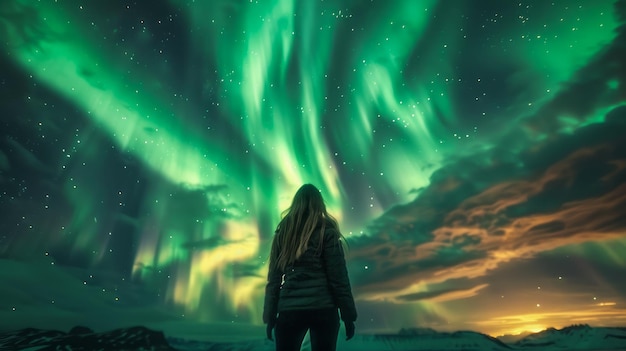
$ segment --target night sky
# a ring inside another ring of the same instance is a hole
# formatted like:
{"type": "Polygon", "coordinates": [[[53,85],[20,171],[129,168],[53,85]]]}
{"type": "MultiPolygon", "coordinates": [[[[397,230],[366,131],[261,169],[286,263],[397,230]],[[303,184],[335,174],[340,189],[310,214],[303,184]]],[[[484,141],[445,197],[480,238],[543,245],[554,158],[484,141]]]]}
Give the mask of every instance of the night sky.
{"type": "Polygon", "coordinates": [[[201,333],[232,333],[257,327],[262,338],[261,313],[272,232],[297,189],[306,182],[319,187],[346,238],[348,267],[359,312],[357,332],[395,332],[404,327],[428,327],[440,330],[472,330],[496,335],[586,323],[595,326],[626,326],[626,18],[626,1],[374,0],[299,1],[293,0],[159,0],[152,1],[2,0],[0,12],[0,329],[31,327],[65,329],[80,323],[99,330],[141,324],[176,334],[196,328],[201,333]]]}

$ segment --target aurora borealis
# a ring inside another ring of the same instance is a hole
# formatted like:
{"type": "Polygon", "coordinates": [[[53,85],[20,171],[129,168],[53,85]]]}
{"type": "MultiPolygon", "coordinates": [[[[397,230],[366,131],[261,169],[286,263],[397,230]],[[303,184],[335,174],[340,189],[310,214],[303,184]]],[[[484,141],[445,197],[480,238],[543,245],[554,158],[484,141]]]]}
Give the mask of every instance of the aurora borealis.
{"type": "Polygon", "coordinates": [[[318,185],[347,238],[349,270],[359,313],[357,332],[396,331],[403,327],[423,326],[443,330],[469,329],[496,335],[585,323],[595,326],[626,326],[626,139],[626,1],[528,1],[376,0],[296,1],[180,0],[138,1],[5,0],[0,3],[0,247],[0,328],[89,325],[96,329],[132,324],[165,326],[217,324],[240,328],[260,325],[269,246],[275,225],[300,184],[318,185]]]}

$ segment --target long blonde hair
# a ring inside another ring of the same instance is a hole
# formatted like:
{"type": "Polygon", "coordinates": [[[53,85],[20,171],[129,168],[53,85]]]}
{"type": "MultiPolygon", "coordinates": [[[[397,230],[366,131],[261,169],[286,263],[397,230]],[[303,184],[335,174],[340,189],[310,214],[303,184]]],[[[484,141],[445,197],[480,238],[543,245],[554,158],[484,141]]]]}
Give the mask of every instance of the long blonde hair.
{"type": "Polygon", "coordinates": [[[282,219],[276,229],[270,257],[270,266],[284,271],[287,266],[291,264],[301,256],[308,249],[309,240],[317,227],[321,226],[321,231],[318,246],[318,253],[323,243],[324,232],[327,227],[338,230],[338,225],[336,220],[328,213],[322,196],[319,190],[313,184],[306,184],[301,186],[294,196],[290,208],[284,211],[282,215],[282,219]]]}

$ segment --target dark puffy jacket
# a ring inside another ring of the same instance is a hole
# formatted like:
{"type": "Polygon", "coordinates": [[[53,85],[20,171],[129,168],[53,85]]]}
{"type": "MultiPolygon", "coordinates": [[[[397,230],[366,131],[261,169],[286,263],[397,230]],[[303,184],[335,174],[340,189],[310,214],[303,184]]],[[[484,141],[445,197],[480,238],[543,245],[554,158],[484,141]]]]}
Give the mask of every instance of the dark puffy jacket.
{"type": "MultiPolygon", "coordinates": [[[[312,234],[306,252],[283,272],[278,269],[270,269],[266,286],[263,319],[265,323],[276,318],[276,314],[283,311],[296,310],[307,310],[329,308],[339,308],[342,321],[356,321],[357,314],[353,298],[339,233],[336,229],[325,228],[321,253],[318,249],[321,229],[319,228],[312,234]]],[[[275,245],[278,240],[273,240],[275,245]]],[[[279,250],[271,250],[277,253],[279,250]]]]}

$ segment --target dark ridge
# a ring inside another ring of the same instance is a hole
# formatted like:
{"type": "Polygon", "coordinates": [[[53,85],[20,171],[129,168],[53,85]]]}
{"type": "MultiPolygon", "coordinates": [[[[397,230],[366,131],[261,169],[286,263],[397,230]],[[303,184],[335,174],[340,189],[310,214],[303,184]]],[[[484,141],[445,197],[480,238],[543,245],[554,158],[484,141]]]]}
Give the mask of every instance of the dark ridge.
{"type": "Polygon", "coordinates": [[[97,333],[87,327],[81,326],[76,326],[68,333],[59,331],[28,328],[15,331],[0,333],[0,350],[18,350],[31,348],[40,351],[67,350],[108,350],[112,351],[133,350],[176,351],[168,343],[163,333],[139,326],[134,327],[117,329],[106,332],[97,333]]]}

